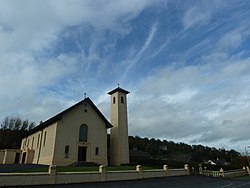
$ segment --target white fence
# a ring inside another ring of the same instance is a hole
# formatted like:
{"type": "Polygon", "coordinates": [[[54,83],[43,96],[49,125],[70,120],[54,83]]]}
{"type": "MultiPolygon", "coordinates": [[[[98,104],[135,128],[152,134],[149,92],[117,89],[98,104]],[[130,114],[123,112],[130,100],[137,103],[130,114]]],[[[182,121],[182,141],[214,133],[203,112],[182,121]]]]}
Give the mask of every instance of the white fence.
{"type": "Polygon", "coordinates": [[[216,177],[221,177],[221,175],[220,171],[214,171],[204,170],[202,173],[202,175],[216,177]]]}
{"type": "Polygon", "coordinates": [[[49,166],[49,172],[41,173],[0,173],[0,186],[13,186],[22,185],[22,186],[29,185],[35,185],[58,184],[69,184],[73,183],[96,182],[114,181],[127,180],[131,180],[149,178],[154,178],[172,176],[179,176],[190,175],[188,165],[185,165],[183,169],[168,169],[168,165],[163,165],[163,169],[153,170],[143,170],[141,166],[137,165],[135,170],[119,171],[106,171],[106,169],[103,165],[99,167],[99,172],[57,172],[55,166],[49,166]]]}
{"type": "Polygon", "coordinates": [[[241,169],[230,170],[224,171],[222,168],[218,171],[203,170],[202,167],[203,166],[200,166],[199,173],[202,175],[216,177],[233,178],[242,176],[249,175],[250,173],[249,167],[244,167],[241,169]]]}

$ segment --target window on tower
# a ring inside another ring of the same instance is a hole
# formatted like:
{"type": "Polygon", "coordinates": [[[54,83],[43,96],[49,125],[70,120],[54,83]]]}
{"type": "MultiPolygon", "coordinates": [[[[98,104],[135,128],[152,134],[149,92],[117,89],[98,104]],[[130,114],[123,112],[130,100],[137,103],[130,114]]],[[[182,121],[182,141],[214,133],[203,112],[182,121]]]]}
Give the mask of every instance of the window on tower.
{"type": "Polygon", "coordinates": [[[113,105],[115,102],[115,97],[113,97],[113,105]]]}
{"type": "Polygon", "coordinates": [[[97,146],[95,149],[95,155],[99,155],[99,148],[97,146]]]}
{"type": "Polygon", "coordinates": [[[124,103],[124,99],[122,95],[121,98],[121,103],[124,103]]]}
{"type": "Polygon", "coordinates": [[[66,145],[65,148],[65,158],[69,158],[69,145],[66,145]]]}

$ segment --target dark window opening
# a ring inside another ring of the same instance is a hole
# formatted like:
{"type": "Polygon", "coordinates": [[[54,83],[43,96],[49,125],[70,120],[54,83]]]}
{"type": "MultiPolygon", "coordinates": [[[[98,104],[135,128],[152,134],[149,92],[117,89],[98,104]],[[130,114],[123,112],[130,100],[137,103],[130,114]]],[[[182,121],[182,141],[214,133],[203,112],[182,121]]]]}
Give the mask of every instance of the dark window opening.
{"type": "Polygon", "coordinates": [[[124,99],[122,95],[121,99],[121,103],[124,103],[124,99]]]}
{"type": "Polygon", "coordinates": [[[99,148],[97,146],[95,149],[95,155],[99,155],[99,148]]]}
{"type": "Polygon", "coordinates": [[[113,105],[115,102],[115,97],[113,97],[113,105]]]}
{"type": "Polygon", "coordinates": [[[65,147],[65,158],[69,158],[69,146],[67,144],[65,147]]]}
{"type": "Polygon", "coordinates": [[[80,128],[79,137],[79,141],[83,142],[87,142],[87,139],[88,129],[87,125],[81,125],[80,128]]]}

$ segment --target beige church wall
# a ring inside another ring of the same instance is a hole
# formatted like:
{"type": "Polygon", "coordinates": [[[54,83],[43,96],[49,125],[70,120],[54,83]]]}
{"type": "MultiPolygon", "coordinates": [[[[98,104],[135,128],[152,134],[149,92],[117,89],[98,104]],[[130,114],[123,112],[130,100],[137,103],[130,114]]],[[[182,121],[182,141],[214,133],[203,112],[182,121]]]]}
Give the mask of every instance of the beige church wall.
{"type": "MultiPolygon", "coordinates": [[[[38,164],[36,163],[43,164],[48,164],[48,165],[52,164],[54,149],[55,141],[55,137],[57,124],[55,123],[41,130],[34,133],[23,139],[22,140],[21,148],[22,152],[22,153],[26,152],[26,158],[25,163],[31,163],[38,164]]],[[[23,159],[19,160],[22,161],[22,160],[23,159]]]]}
{"type": "Polygon", "coordinates": [[[0,150],[0,164],[3,164],[4,154],[4,150],[0,150]]]}
{"type": "Polygon", "coordinates": [[[95,163],[107,165],[107,130],[105,126],[105,123],[88,103],[84,103],[87,105],[81,104],[79,105],[64,115],[58,123],[58,129],[56,139],[55,159],[54,162],[55,165],[68,165],[78,161],[78,146],[86,146],[87,150],[86,161],[89,162],[95,162],[95,163]],[[87,143],[79,142],[79,132],[81,124],[85,124],[88,126],[88,130],[87,143]],[[65,148],[68,144],[69,148],[69,153],[68,158],[65,158],[65,148]],[[99,154],[95,156],[95,150],[97,146],[99,149],[99,154]]]}
{"type": "Polygon", "coordinates": [[[28,155],[27,155],[29,159],[26,160],[26,163],[37,163],[38,159],[39,150],[41,145],[41,141],[42,131],[39,131],[23,139],[22,140],[21,149],[23,153],[26,152],[30,154],[28,155]]]}
{"type": "Polygon", "coordinates": [[[57,127],[57,123],[55,123],[43,129],[43,133],[42,138],[41,148],[39,160],[39,164],[49,164],[47,165],[53,164],[53,159],[54,155],[56,135],[57,127]],[[45,138],[46,136],[46,140],[45,138]]]}

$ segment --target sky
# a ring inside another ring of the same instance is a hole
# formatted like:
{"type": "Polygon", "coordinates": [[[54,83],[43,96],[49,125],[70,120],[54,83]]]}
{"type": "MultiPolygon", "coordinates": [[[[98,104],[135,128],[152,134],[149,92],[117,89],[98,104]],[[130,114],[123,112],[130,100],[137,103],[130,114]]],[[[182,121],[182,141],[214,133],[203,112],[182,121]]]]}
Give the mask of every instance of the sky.
{"type": "Polygon", "coordinates": [[[244,147],[250,146],[250,10],[250,1],[240,0],[137,0],[110,0],[106,1],[88,0],[0,0],[0,122],[7,116],[17,116],[34,121],[38,124],[85,98],[84,93],[93,101],[105,116],[109,120],[110,102],[110,96],[106,94],[118,86],[131,92],[128,96],[129,135],[183,142],[193,145],[201,144],[206,146],[244,151],[244,147]]]}

